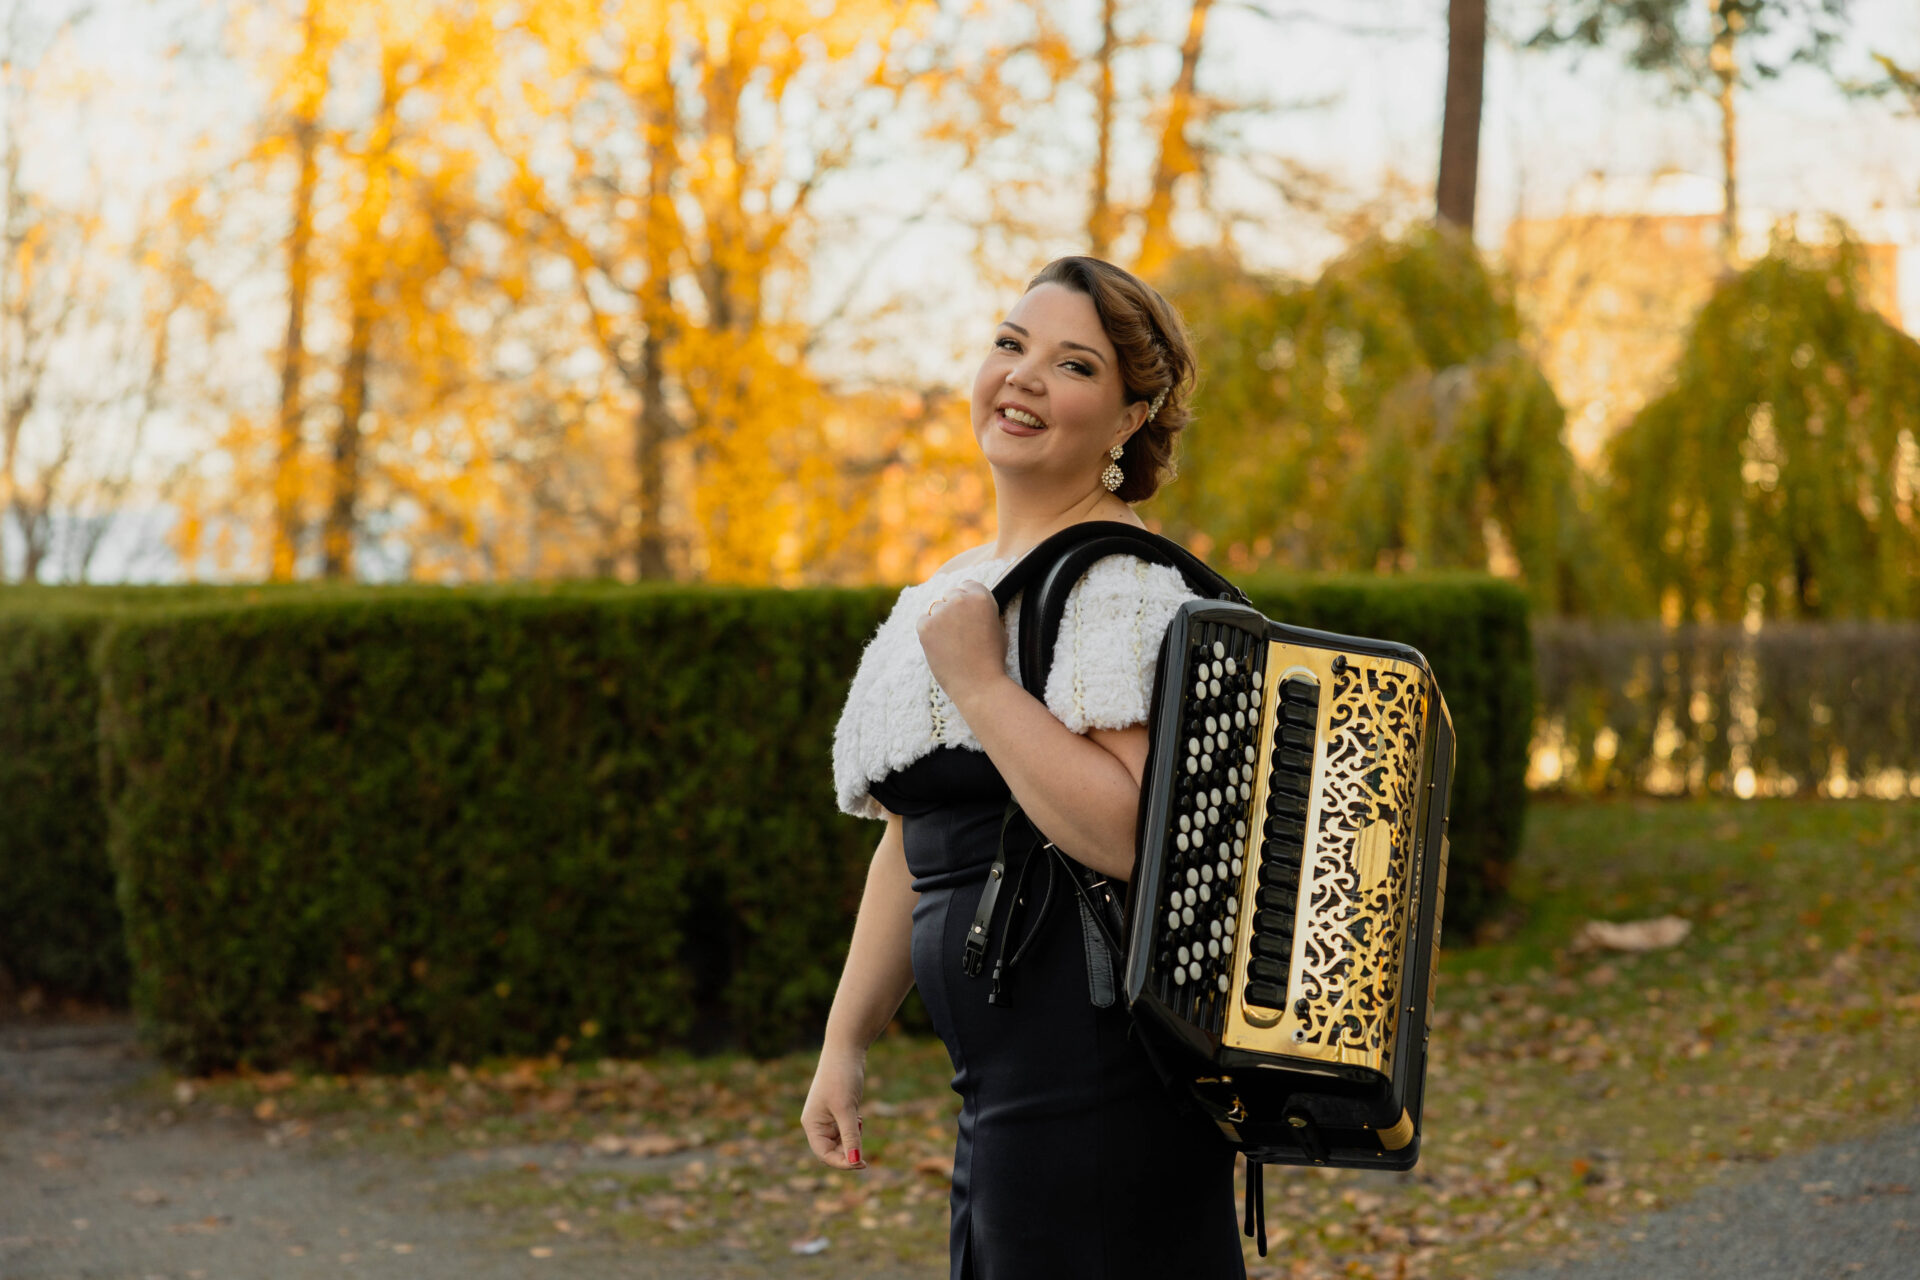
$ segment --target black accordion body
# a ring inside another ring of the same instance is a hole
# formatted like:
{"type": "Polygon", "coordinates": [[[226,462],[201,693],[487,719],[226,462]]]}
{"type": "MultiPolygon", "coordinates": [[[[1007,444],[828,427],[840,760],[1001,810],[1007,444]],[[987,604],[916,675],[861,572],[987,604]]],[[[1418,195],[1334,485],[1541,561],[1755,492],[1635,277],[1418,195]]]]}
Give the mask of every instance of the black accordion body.
{"type": "Polygon", "coordinates": [[[1262,1163],[1406,1169],[1417,1161],[1427,1036],[1447,863],[1446,811],[1455,749],[1449,713],[1424,657],[1408,646],[1282,626],[1242,603],[1200,600],[1181,606],[1163,642],[1144,785],[1135,875],[1128,892],[1125,992],[1137,1025],[1165,1072],[1181,1081],[1234,1144],[1262,1163]]]}

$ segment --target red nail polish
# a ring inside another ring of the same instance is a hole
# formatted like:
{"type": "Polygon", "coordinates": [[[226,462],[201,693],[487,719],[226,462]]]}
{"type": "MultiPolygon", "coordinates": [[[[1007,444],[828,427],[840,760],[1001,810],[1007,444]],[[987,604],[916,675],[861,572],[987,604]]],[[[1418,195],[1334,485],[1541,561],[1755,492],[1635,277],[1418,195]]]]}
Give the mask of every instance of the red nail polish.
{"type": "Polygon", "coordinates": [[[848,1154],[849,1164],[856,1166],[861,1163],[861,1157],[859,1149],[856,1147],[850,1149],[848,1154]]]}

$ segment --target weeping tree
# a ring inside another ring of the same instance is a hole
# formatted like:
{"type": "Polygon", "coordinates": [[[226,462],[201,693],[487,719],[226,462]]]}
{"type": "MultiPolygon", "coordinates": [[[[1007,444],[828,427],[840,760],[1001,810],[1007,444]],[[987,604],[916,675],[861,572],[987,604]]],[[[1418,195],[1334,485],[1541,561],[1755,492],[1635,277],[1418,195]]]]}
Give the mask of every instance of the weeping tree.
{"type": "Polygon", "coordinates": [[[1765,258],[1721,283],[1694,322],[1666,393],[1646,406],[1609,448],[1610,505],[1636,564],[1672,617],[1738,619],[1752,603],[1768,618],[1910,617],[1920,610],[1920,345],[1870,308],[1860,296],[1861,262],[1852,241],[1815,247],[1781,234],[1765,258]]]}
{"type": "Polygon", "coordinates": [[[1427,225],[1399,239],[1372,238],[1337,260],[1312,285],[1260,280],[1216,258],[1186,259],[1171,288],[1194,330],[1204,374],[1199,419],[1185,445],[1181,478],[1151,509],[1175,536],[1201,535],[1226,547],[1225,563],[1250,567],[1266,560],[1302,568],[1389,570],[1499,567],[1510,557],[1540,608],[1555,612],[1603,612],[1631,605],[1620,598],[1563,434],[1564,412],[1534,360],[1520,347],[1520,323],[1505,283],[1487,269],[1464,231],[1427,225]]]}

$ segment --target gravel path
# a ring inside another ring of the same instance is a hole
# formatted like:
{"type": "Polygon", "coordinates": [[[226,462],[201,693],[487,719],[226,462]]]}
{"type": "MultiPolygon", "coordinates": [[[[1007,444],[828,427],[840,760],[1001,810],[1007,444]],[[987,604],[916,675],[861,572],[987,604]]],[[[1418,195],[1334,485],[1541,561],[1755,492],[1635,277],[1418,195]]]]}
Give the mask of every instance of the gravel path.
{"type": "Polygon", "coordinates": [[[1503,1273],[1501,1280],[1911,1280],[1920,1279],[1920,1126],[1906,1123],[1873,1138],[1831,1145],[1783,1158],[1704,1191],[1682,1205],[1649,1216],[1625,1231],[1607,1252],[1565,1265],[1503,1273]]]}
{"type": "Polygon", "coordinates": [[[458,1158],[426,1161],[316,1152],[303,1142],[272,1146],[255,1123],[211,1118],[176,1120],[155,1105],[116,1101],[157,1068],[139,1049],[126,1021],[52,1025],[0,1024],[0,1280],[308,1280],[312,1277],[405,1277],[409,1280],[487,1280],[547,1276],[579,1280],[679,1280],[824,1275],[832,1259],[795,1259],[774,1269],[743,1253],[699,1247],[649,1253],[643,1247],[555,1241],[547,1258],[500,1240],[496,1226],[477,1211],[436,1205],[436,1194],[488,1167],[458,1158]]]}
{"type": "MultiPolygon", "coordinates": [[[[770,1266],[752,1257],[711,1248],[649,1252],[591,1244],[556,1244],[549,1259],[498,1239],[494,1225],[477,1212],[446,1208],[435,1199],[475,1171],[456,1160],[426,1161],[314,1152],[305,1143],[271,1145],[253,1123],[202,1117],[176,1121],[166,1112],[116,1101],[155,1070],[123,1020],[80,1024],[0,1024],[0,1280],[307,1280],[311,1277],[405,1277],[409,1280],[501,1280],[545,1275],[580,1280],[756,1280],[829,1274],[827,1257],[770,1266]]],[[[1592,1258],[1502,1274],[1510,1280],[1920,1280],[1920,1126],[1908,1124],[1879,1136],[1786,1157],[1640,1221],[1592,1258]]],[[[496,1154],[514,1161],[557,1154],[517,1150],[496,1154]]]]}

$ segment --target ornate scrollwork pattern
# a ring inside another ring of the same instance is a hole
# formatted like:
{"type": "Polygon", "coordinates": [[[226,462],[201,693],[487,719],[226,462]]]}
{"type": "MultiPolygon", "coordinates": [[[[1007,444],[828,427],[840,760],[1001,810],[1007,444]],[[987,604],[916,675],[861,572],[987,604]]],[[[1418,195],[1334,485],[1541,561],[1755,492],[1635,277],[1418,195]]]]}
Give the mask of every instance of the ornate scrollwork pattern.
{"type": "Polygon", "coordinates": [[[1334,678],[1317,823],[1311,833],[1300,969],[1296,990],[1308,1003],[1298,1022],[1306,1043],[1378,1057],[1379,1070],[1390,1071],[1402,968],[1403,935],[1415,886],[1411,872],[1421,731],[1427,711],[1425,683],[1411,674],[1351,657],[1334,678]]]}

